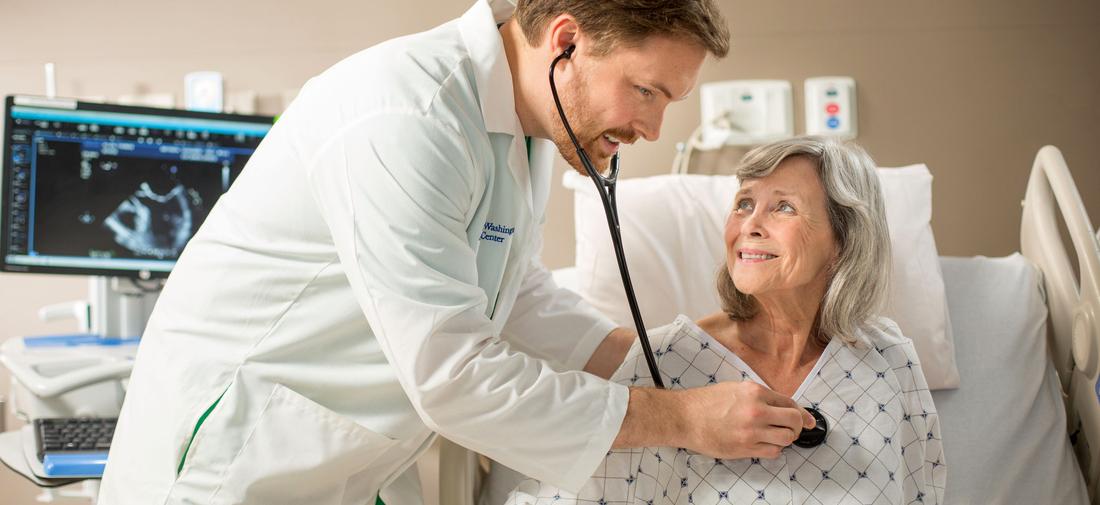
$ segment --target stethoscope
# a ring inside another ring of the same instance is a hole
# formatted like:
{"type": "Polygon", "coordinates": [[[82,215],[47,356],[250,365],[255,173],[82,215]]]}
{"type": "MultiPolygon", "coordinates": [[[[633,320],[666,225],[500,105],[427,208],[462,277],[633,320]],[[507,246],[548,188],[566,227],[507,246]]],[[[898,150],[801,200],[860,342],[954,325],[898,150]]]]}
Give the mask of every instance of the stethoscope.
{"type": "MultiPolygon", "coordinates": [[[[554,74],[557,63],[561,60],[570,58],[576,46],[571,45],[552,61],[549,71],[549,83],[556,107],[563,125],[575,148],[579,159],[601,198],[625,292],[646,362],[654,383],[659,388],[665,388],[656,364],[655,358],[642,320],[623,251],[615,194],[615,190],[619,173],[619,152],[614,153],[611,159],[609,176],[605,177],[594,168],[587,154],[576,137],[567,119],[556,89],[554,74]]],[[[816,424],[814,428],[803,430],[794,444],[800,447],[809,448],[815,447],[824,442],[828,429],[827,421],[819,411],[813,408],[805,408],[815,419],[816,424]]]]}

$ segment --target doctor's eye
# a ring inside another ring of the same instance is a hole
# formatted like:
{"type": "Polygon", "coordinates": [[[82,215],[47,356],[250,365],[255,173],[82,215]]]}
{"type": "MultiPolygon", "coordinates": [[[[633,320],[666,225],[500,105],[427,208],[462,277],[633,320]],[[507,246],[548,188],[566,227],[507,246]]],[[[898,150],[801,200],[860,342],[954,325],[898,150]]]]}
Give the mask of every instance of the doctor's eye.
{"type": "Polygon", "coordinates": [[[635,86],[635,87],[642,96],[646,98],[653,96],[653,92],[647,88],[640,86],[635,86]]]}

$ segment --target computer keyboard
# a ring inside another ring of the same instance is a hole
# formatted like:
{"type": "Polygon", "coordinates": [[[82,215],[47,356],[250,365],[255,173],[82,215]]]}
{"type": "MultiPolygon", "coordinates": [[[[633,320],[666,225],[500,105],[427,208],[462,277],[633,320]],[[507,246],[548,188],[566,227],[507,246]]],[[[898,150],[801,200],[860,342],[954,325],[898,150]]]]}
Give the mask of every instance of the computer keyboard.
{"type": "Polygon", "coordinates": [[[92,477],[102,475],[116,424],[118,418],[42,418],[33,420],[37,455],[48,477],[92,477]]]}

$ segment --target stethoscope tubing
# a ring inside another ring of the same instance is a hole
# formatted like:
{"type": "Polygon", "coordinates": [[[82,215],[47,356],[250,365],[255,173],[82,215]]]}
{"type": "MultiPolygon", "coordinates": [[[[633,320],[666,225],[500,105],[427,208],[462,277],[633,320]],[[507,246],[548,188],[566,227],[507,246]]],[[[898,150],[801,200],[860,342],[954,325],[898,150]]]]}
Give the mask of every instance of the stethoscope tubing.
{"type": "Polygon", "coordinates": [[[642,319],[629,273],[622,244],[615,193],[619,171],[619,156],[616,151],[611,160],[610,177],[605,177],[596,170],[575,135],[567,119],[556,89],[554,74],[555,68],[560,59],[569,59],[576,46],[570,46],[552,61],[549,72],[549,81],[555,104],[563,125],[575,148],[582,164],[595,185],[602,202],[620,273],[630,309],[646,362],[656,387],[664,389],[664,384],[657,367],[655,358],[642,319]]]}

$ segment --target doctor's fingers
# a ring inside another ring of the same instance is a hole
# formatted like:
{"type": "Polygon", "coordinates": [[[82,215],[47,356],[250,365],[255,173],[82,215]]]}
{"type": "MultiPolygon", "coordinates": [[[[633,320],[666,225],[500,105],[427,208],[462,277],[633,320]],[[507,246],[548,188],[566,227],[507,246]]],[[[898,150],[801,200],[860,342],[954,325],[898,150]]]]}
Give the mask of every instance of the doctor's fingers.
{"type": "Polygon", "coordinates": [[[760,443],[785,447],[790,445],[797,439],[800,432],[786,426],[770,426],[765,428],[759,428],[755,430],[753,435],[754,443],[760,443]]]}
{"type": "Polygon", "coordinates": [[[787,407],[771,407],[766,410],[763,419],[770,427],[784,430],[789,433],[793,433],[795,437],[801,432],[804,426],[804,420],[803,416],[805,410],[797,406],[793,408],[787,407]]]}
{"type": "Polygon", "coordinates": [[[750,448],[748,457],[754,457],[768,459],[776,459],[780,456],[785,445],[779,445],[768,443],[757,443],[750,448]]]}
{"type": "MultiPolygon", "coordinates": [[[[812,415],[802,407],[797,404],[794,400],[790,398],[770,390],[760,393],[765,397],[765,401],[771,406],[786,409],[791,409],[799,415],[800,420],[794,424],[780,423],[784,426],[800,426],[807,429],[815,427],[816,423],[812,415]]],[[[800,432],[800,429],[795,430],[800,432]]]]}

